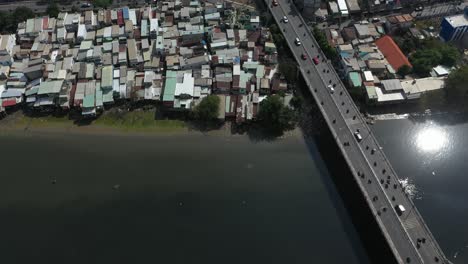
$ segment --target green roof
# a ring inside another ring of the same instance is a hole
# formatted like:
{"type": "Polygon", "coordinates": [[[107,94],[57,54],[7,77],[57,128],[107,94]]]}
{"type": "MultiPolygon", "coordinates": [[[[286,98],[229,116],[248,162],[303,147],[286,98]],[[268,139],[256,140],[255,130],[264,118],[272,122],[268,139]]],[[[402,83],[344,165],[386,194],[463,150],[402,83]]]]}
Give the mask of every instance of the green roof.
{"type": "Polygon", "coordinates": [[[114,102],[113,95],[113,90],[108,90],[103,92],[103,99],[102,97],[103,103],[112,103],[114,102]]]}
{"type": "Polygon", "coordinates": [[[91,41],[82,41],[80,45],[79,50],[87,50],[91,49],[91,48],[93,44],[93,42],[91,41]]]}
{"type": "Polygon", "coordinates": [[[39,87],[40,86],[36,86],[34,87],[33,87],[25,92],[25,95],[28,96],[33,95],[38,93],[39,87]]]}
{"type": "Polygon", "coordinates": [[[86,108],[90,108],[95,106],[95,94],[89,94],[91,95],[86,95],[83,100],[83,107],[86,108]]]}
{"type": "Polygon", "coordinates": [[[103,90],[108,89],[112,89],[113,83],[113,67],[111,64],[110,66],[106,66],[102,68],[101,83],[101,89],[103,90]]]}
{"type": "Polygon", "coordinates": [[[174,71],[167,71],[166,74],[166,78],[164,90],[163,95],[163,101],[174,101],[175,90],[176,88],[176,84],[177,78],[176,80],[177,73],[174,71]]]}
{"type": "Polygon", "coordinates": [[[239,78],[239,86],[244,89],[246,89],[246,85],[248,81],[249,82],[252,76],[252,74],[250,73],[246,73],[243,71],[242,70],[239,78]]]}
{"type": "Polygon", "coordinates": [[[367,86],[365,87],[366,89],[367,95],[369,99],[376,99],[378,98],[377,95],[376,91],[374,86],[367,86]]]}
{"type": "Polygon", "coordinates": [[[349,75],[349,77],[354,87],[361,87],[362,85],[362,80],[360,74],[357,72],[350,72],[349,75]]]}
{"type": "Polygon", "coordinates": [[[256,73],[256,77],[259,78],[263,78],[265,73],[265,66],[263,65],[258,65],[256,73]]]}
{"type": "Polygon", "coordinates": [[[54,80],[56,81],[52,81],[42,82],[39,87],[37,92],[39,95],[44,94],[48,94],[59,93],[61,89],[63,82],[63,80],[54,80]]]}
{"type": "Polygon", "coordinates": [[[101,87],[96,87],[95,93],[96,97],[96,106],[103,106],[103,93],[101,89],[99,88],[101,87]]]}

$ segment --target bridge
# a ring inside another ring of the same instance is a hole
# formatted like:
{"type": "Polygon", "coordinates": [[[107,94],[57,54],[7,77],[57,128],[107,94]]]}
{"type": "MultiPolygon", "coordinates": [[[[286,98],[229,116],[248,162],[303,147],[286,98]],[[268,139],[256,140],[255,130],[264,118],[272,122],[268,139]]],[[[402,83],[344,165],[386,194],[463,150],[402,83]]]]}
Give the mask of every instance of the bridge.
{"type": "Polygon", "coordinates": [[[334,68],[324,55],[302,17],[290,0],[277,0],[278,5],[273,5],[272,0],[265,0],[266,4],[285,38],[299,66],[300,71],[346,161],[378,225],[394,256],[397,263],[450,263],[446,257],[410,198],[408,197],[395,172],[344,86],[334,68]],[[295,38],[300,38],[301,44],[296,43],[295,38]],[[285,15],[289,21],[282,21],[285,15]],[[313,59],[318,57],[318,61],[314,62],[313,59]]]}

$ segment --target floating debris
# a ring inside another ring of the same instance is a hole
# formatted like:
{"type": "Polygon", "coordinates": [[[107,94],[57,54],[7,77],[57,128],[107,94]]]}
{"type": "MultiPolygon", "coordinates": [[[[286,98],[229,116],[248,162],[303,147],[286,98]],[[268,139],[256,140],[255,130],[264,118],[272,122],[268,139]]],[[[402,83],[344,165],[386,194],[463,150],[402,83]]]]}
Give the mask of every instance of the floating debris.
{"type": "Polygon", "coordinates": [[[435,175],[435,173],[436,172],[432,171],[432,175],[435,175]]]}
{"type": "Polygon", "coordinates": [[[119,190],[120,186],[121,185],[117,184],[113,186],[112,189],[115,190],[119,190]]]}
{"type": "Polygon", "coordinates": [[[57,182],[56,177],[52,177],[51,180],[51,181],[52,184],[56,184],[56,180],[57,182]]]}

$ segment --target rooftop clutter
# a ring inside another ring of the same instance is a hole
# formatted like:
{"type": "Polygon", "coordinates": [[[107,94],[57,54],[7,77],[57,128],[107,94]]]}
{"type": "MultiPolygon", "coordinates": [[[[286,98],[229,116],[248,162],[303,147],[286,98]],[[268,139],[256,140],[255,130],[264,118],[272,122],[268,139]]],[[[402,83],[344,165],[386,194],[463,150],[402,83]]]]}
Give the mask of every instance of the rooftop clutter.
{"type": "Polygon", "coordinates": [[[277,73],[277,52],[269,30],[260,27],[258,15],[254,12],[243,15],[251,19],[243,19],[241,27],[230,28],[233,9],[230,3],[214,4],[207,2],[203,5],[198,1],[159,1],[156,6],[149,6],[133,9],[126,7],[112,10],[86,11],[82,13],[60,13],[57,18],[41,17],[29,19],[19,24],[16,34],[0,36],[0,106],[5,107],[22,106],[40,110],[49,108],[78,109],[85,116],[93,116],[119,101],[138,101],[161,102],[167,110],[190,110],[207,95],[216,94],[221,98],[223,109],[220,113],[220,118],[231,117],[241,122],[255,118],[260,101],[270,93],[288,89],[285,83],[277,73]]]}

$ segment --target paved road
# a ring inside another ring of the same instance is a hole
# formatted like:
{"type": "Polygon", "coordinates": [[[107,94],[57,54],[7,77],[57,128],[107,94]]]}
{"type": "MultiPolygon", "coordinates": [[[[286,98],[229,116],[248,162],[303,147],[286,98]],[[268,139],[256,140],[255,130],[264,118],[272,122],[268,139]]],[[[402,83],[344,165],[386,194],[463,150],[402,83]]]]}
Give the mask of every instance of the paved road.
{"type": "MultiPolygon", "coordinates": [[[[14,11],[18,7],[25,6],[37,13],[45,13],[48,5],[46,4],[39,5],[38,2],[40,1],[33,1],[35,0],[30,1],[26,0],[27,1],[16,1],[4,3],[0,3],[0,11],[14,11]]],[[[114,0],[112,6],[109,8],[116,8],[132,4],[136,4],[139,6],[143,6],[146,1],[144,0],[114,0]]],[[[70,3],[62,4],[59,3],[59,9],[62,11],[70,11],[73,5],[80,10],[89,10],[89,8],[80,8],[82,3],[88,3],[93,1],[74,1],[70,3]]]]}
{"type": "Polygon", "coordinates": [[[407,196],[403,189],[395,172],[363,119],[332,66],[325,58],[308,28],[300,25],[306,24],[291,4],[286,0],[278,0],[279,6],[272,6],[270,0],[265,0],[286,39],[298,63],[301,71],[317,103],[341,149],[377,221],[393,252],[398,263],[450,263],[446,258],[412,202],[407,196]],[[403,205],[406,210],[400,217],[395,210],[396,205],[403,205]],[[358,131],[362,136],[362,140],[358,142],[353,134],[358,131]],[[317,66],[312,62],[312,58],[318,56],[320,62],[317,66]],[[302,41],[301,45],[294,44],[296,36],[302,41]],[[283,16],[287,16],[290,22],[286,23],[281,21],[283,16]],[[334,86],[333,94],[328,85],[334,86]],[[305,61],[302,56],[306,57],[305,61]]]}

